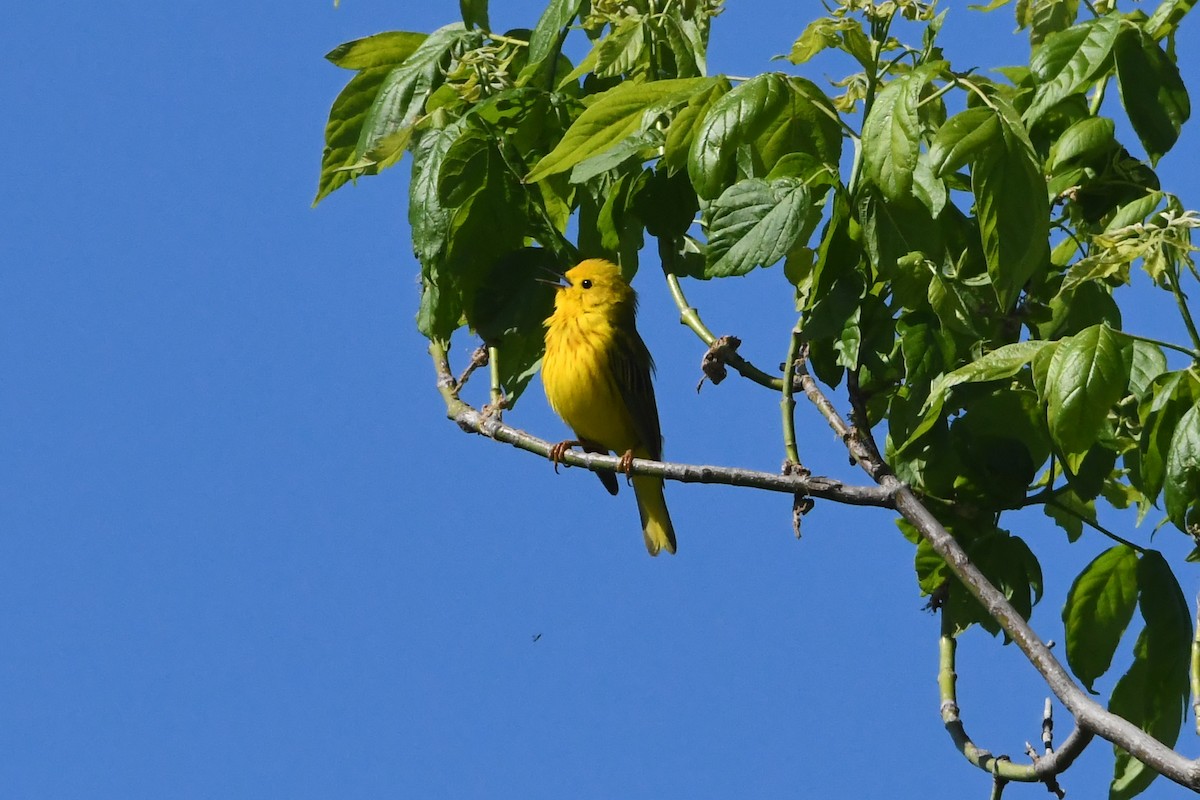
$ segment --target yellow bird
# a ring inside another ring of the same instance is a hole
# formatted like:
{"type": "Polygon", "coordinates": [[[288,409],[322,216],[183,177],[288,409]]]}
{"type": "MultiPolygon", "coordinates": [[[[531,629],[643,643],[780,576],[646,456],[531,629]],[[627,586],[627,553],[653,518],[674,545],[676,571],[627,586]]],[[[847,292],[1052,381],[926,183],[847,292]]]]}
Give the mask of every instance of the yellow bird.
{"type": "MultiPolygon", "coordinates": [[[[553,410],[572,428],[578,440],[558,443],[550,455],[557,462],[568,447],[578,445],[591,452],[622,453],[626,472],[633,457],[661,460],[662,442],[659,418],[651,379],[653,359],[635,327],[636,295],[614,264],[603,259],[587,259],[565,273],[565,285],[558,285],[553,314],[547,319],[542,377],[546,396],[553,410]]],[[[663,478],[639,475],[632,477],[647,549],[653,557],[663,550],[676,553],[676,539],[663,494],[663,478]]],[[[617,481],[612,473],[597,473],[611,494],[617,494],[617,481]]]]}

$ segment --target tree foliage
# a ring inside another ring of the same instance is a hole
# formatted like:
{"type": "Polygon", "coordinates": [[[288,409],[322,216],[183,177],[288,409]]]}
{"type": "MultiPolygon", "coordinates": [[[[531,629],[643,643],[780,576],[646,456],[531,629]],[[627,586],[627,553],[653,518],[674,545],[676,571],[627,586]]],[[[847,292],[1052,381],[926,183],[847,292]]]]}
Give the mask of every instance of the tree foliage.
{"type": "MultiPolygon", "coordinates": [[[[394,165],[411,152],[410,222],[422,282],[417,327],[437,346],[465,326],[492,348],[494,409],[513,406],[538,366],[550,293],[536,280],[540,269],[600,255],[634,275],[649,242],[696,332],[706,332],[682,301],[681,279],[711,280],[769,268],[795,297],[803,362],[825,387],[849,389],[856,431],[914,494],[1025,619],[1042,594],[1042,570],[1029,546],[1001,525],[1006,511],[1040,505],[1074,542],[1088,525],[1117,540],[1076,576],[1062,612],[1069,668],[1088,691],[1107,673],[1137,613],[1141,621],[1130,665],[1109,697],[1110,710],[1172,747],[1188,704],[1192,618],[1171,564],[1157,551],[1125,541],[1099,524],[1100,508],[1136,506],[1142,517],[1160,507],[1179,533],[1200,541],[1200,340],[1184,292],[1197,278],[1190,233],[1200,219],[1164,188],[1154,167],[1176,142],[1191,105],[1175,59],[1176,29],[1192,2],[1165,0],[1150,12],[1100,3],[1018,1],[1014,10],[1030,41],[1029,62],[984,73],[957,70],[937,45],[947,15],[918,0],[844,0],[800,29],[785,68],[746,78],[707,74],[706,44],[722,0],[551,0],[532,29],[490,31],[486,0],[461,0],[462,20],[430,33],[390,32],[343,44],[326,57],[354,74],[331,108],[316,201],[349,182],[394,165]],[[1184,343],[1157,342],[1125,328],[1116,298],[1142,269],[1189,335],[1184,343]],[[830,55],[830,64],[855,66],[827,92],[795,69],[830,55]],[[1123,116],[1136,141],[1121,141],[1110,113],[1123,116]]],[[[967,591],[918,526],[900,526],[914,543],[916,577],[956,634],[975,624],[999,634],[1002,621],[967,591]]],[[[1132,797],[1155,775],[1118,745],[1111,797],[1132,797]]],[[[776,391],[794,377],[744,371],[776,391]]]]}

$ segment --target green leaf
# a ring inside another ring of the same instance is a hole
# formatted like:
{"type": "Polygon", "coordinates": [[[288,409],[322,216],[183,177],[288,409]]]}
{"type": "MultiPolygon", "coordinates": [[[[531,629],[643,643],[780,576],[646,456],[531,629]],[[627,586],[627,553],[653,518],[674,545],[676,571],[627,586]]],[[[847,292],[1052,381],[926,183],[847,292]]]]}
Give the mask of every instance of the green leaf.
{"type": "Polygon", "coordinates": [[[1139,444],[1138,469],[1136,475],[1136,484],[1152,502],[1156,500],[1164,485],[1167,460],[1174,432],[1181,418],[1193,406],[1195,386],[1186,371],[1179,371],[1161,375],[1153,380],[1139,405],[1139,418],[1142,428],[1139,444]]]}
{"type": "Polygon", "coordinates": [[[449,210],[442,206],[438,190],[438,181],[447,152],[459,137],[463,127],[463,123],[456,123],[442,128],[436,128],[422,134],[414,145],[412,172],[410,180],[408,213],[414,251],[422,265],[429,265],[438,261],[444,253],[450,215],[449,210]]]}
{"type": "Polygon", "coordinates": [[[1190,116],[1190,103],[1187,90],[1174,60],[1164,53],[1153,39],[1139,30],[1126,30],[1118,39],[1115,52],[1116,56],[1117,80],[1121,98],[1132,125],[1153,165],[1176,143],[1183,124],[1190,116]]]}
{"type": "Polygon", "coordinates": [[[1025,123],[1032,124],[1065,98],[1086,88],[1095,75],[1106,66],[1121,28],[1121,17],[1117,14],[1111,14],[1079,24],[1060,32],[1050,34],[1039,47],[1035,48],[1030,65],[1039,83],[1032,102],[1023,115],[1025,123]]]}
{"type": "MultiPolygon", "coordinates": [[[[1001,591],[1023,617],[1028,619],[1033,605],[1042,594],[1042,575],[1039,563],[1023,540],[1005,531],[993,528],[966,542],[964,546],[970,558],[996,588],[1001,591]]],[[[999,624],[968,591],[955,578],[950,591],[949,613],[959,632],[976,622],[993,635],[1000,633],[999,624]]]]}
{"type": "Polygon", "coordinates": [[[1138,562],[1136,551],[1125,545],[1117,545],[1107,550],[1089,563],[1073,582],[1061,615],[1065,627],[1067,660],[1072,670],[1086,688],[1094,693],[1093,683],[1107,672],[1118,644],[1131,619],[1137,602],[1138,562]]]}
{"type": "Polygon", "coordinates": [[[583,0],[551,0],[530,37],[527,69],[535,68],[552,57],[557,46],[562,31],[575,17],[583,0]]]}
{"type": "MultiPolygon", "coordinates": [[[[1134,663],[1115,686],[1108,709],[1134,723],[1168,747],[1173,747],[1178,738],[1189,697],[1188,669],[1192,634],[1192,625],[1188,604],[1170,567],[1159,551],[1147,550],[1138,564],[1139,607],[1146,624],[1134,647],[1134,663]]],[[[1115,748],[1116,760],[1110,798],[1131,798],[1142,792],[1158,775],[1119,748],[1115,748]]]]}
{"type": "Polygon", "coordinates": [[[1160,40],[1175,32],[1179,23],[1195,4],[1196,0],[1165,0],[1158,5],[1150,18],[1144,24],[1143,28],[1155,41],[1160,40]]]}
{"type": "Polygon", "coordinates": [[[986,106],[968,109],[954,116],[938,129],[929,151],[930,166],[934,175],[940,177],[956,171],[1001,143],[1002,132],[998,115],[986,106]]]}
{"type": "Polygon", "coordinates": [[[1026,282],[1049,263],[1048,237],[1049,233],[1049,202],[1039,160],[1013,109],[1002,103],[999,117],[1003,146],[981,154],[972,166],[971,179],[987,267],[1001,310],[1006,312],[1014,306],[1026,282]]]}
{"type": "Polygon", "coordinates": [[[625,82],[601,94],[573,123],[552,151],[540,160],[525,178],[526,183],[536,182],[547,176],[568,170],[585,159],[602,154],[628,137],[649,127],[663,113],[685,102],[695,94],[713,85],[716,80],[708,78],[691,78],[658,81],[647,83],[625,82]]]}
{"type": "Polygon", "coordinates": [[[1043,507],[1044,513],[1066,532],[1069,541],[1073,543],[1082,536],[1084,520],[1096,521],[1095,505],[1093,501],[1084,501],[1071,489],[1055,493],[1052,501],[1046,503],[1043,507]]]}
{"type": "Polygon", "coordinates": [[[811,208],[809,193],[804,183],[794,178],[784,178],[769,182],[759,179],[747,179],[734,184],[711,204],[708,238],[706,277],[725,277],[745,274],[757,266],[769,266],[782,259],[810,226],[807,222],[811,208]]]}
{"type": "Polygon", "coordinates": [[[924,407],[929,408],[947,397],[950,389],[961,384],[1005,379],[1015,375],[1035,358],[1040,351],[1055,343],[1039,340],[1033,340],[1004,345],[949,373],[936,380],[930,390],[930,396],[924,407]]]}
{"type": "Polygon", "coordinates": [[[857,28],[861,31],[860,23],[853,19],[836,19],[829,17],[823,17],[810,22],[794,43],[787,59],[795,65],[806,63],[823,50],[836,47],[842,42],[841,32],[851,27],[857,28]]]}
{"type": "Polygon", "coordinates": [[[613,29],[596,48],[596,59],[593,70],[598,77],[617,77],[632,70],[639,61],[646,46],[646,23],[642,17],[627,17],[620,20],[613,29]]]}
{"type": "Polygon", "coordinates": [[[1133,340],[1132,345],[1132,357],[1129,384],[1130,391],[1137,397],[1142,397],[1151,385],[1154,379],[1167,371],[1167,359],[1158,345],[1141,340],[1133,340]]]}
{"type": "Polygon", "coordinates": [[[733,180],[737,145],[756,137],[764,125],[776,118],[779,112],[790,99],[791,90],[783,76],[769,73],[754,77],[733,88],[714,102],[701,122],[693,138],[688,160],[688,172],[699,197],[706,199],[716,198],[733,180]]]}
{"type": "Polygon", "coordinates": [[[640,164],[661,145],[664,139],[662,132],[653,127],[636,133],[619,142],[611,148],[598,155],[587,158],[572,167],[569,180],[572,184],[584,183],[605,172],[616,169],[626,162],[635,160],[640,164]]]}
{"type": "Polygon", "coordinates": [[[932,76],[943,64],[927,64],[889,83],[879,92],[863,125],[862,136],[864,167],[868,178],[881,189],[887,199],[895,201],[908,197],[912,190],[913,176],[920,150],[920,127],[917,109],[921,93],[932,76]]]}
{"type": "Polygon", "coordinates": [[[1200,404],[1191,407],[1180,419],[1173,432],[1166,462],[1164,490],[1165,507],[1169,518],[1181,531],[1188,532],[1188,523],[1193,520],[1194,510],[1200,503],[1200,404]]]}
{"type": "MultiPolygon", "coordinates": [[[[386,66],[362,70],[349,81],[333,103],[325,132],[325,145],[322,157],[318,189],[312,205],[317,205],[323,198],[352,180],[354,175],[345,168],[359,160],[356,152],[363,124],[382,83],[392,68],[386,66]]],[[[369,167],[362,170],[362,174],[372,174],[369,167]]]]}
{"type": "Polygon", "coordinates": [[[1115,124],[1112,119],[1101,117],[1087,117],[1071,125],[1052,145],[1047,161],[1047,166],[1052,173],[1106,156],[1115,146],[1115,124]]]}
{"type": "Polygon", "coordinates": [[[382,66],[395,66],[406,60],[427,37],[427,34],[401,31],[391,31],[343,43],[326,54],[325,58],[337,66],[347,69],[356,70],[370,69],[382,66]]]}
{"type": "Polygon", "coordinates": [[[1073,23],[1077,14],[1079,0],[1032,0],[1032,2],[1022,4],[1021,8],[1026,9],[1027,13],[1022,22],[1030,28],[1030,43],[1036,46],[1049,34],[1061,31],[1073,23]]]}
{"type": "Polygon", "coordinates": [[[821,163],[836,169],[840,159],[842,134],[836,111],[816,85],[803,78],[792,76],[785,79],[787,92],[783,103],[774,116],[766,118],[755,130],[751,138],[744,141],[750,144],[750,153],[753,172],[749,176],[760,177],[768,173],[783,159],[792,154],[807,154],[821,163]]]}
{"type": "Polygon", "coordinates": [[[962,465],[956,485],[961,494],[970,492],[981,507],[996,511],[1024,506],[1029,486],[1050,454],[1050,443],[1045,429],[1044,416],[1035,391],[1011,387],[1006,390],[967,398],[963,414],[955,418],[950,427],[950,441],[962,465]]]}
{"type": "Polygon", "coordinates": [[[1047,376],[1047,413],[1051,437],[1067,453],[1083,453],[1108,429],[1107,417],[1111,408],[1125,395],[1129,379],[1132,350],[1129,339],[1106,325],[1093,325],[1061,343],[1054,355],[1047,376]]]}
{"type": "Polygon", "coordinates": [[[922,408],[921,420],[914,428],[904,443],[897,449],[897,453],[903,453],[934,427],[941,418],[944,406],[952,388],[960,384],[999,380],[1014,376],[1029,363],[1044,349],[1054,347],[1057,343],[1042,341],[1026,341],[1003,346],[935,380],[930,388],[929,394],[922,408]]]}
{"type": "Polygon", "coordinates": [[[732,89],[727,77],[720,76],[712,86],[695,94],[670,122],[667,132],[663,160],[672,172],[686,170],[689,152],[697,129],[714,103],[732,89]]]}
{"type": "Polygon", "coordinates": [[[490,30],[490,24],[488,18],[488,0],[459,0],[461,18],[467,28],[477,27],[485,31],[490,30]]]}
{"type": "Polygon", "coordinates": [[[423,110],[424,100],[433,89],[441,83],[453,49],[478,38],[478,34],[464,30],[459,23],[439,29],[426,38],[414,52],[399,66],[393,69],[384,80],[365,120],[355,154],[377,163],[384,159],[372,153],[386,140],[410,127],[423,110]]]}
{"type": "Polygon", "coordinates": [[[671,239],[685,235],[699,210],[698,200],[685,173],[669,173],[663,168],[654,171],[634,200],[637,215],[643,222],[648,233],[660,239],[671,239]]]}
{"type": "Polygon", "coordinates": [[[675,60],[675,72],[678,77],[694,77],[703,76],[707,73],[706,37],[695,19],[684,18],[681,8],[672,6],[664,11],[663,24],[669,46],[675,60]]]}
{"type": "Polygon", "coordinates": [[[506,391],[507,407],[512,407],[535,373],[544,349],[544,333],[543,322],[553,310],[554,287],[540,281],[547,274],[561,267],[549,251],[526,246],[496,261],[468,299],[465,311],[468,321],[485,343],[498,347],[501,384],[506,391]]]}

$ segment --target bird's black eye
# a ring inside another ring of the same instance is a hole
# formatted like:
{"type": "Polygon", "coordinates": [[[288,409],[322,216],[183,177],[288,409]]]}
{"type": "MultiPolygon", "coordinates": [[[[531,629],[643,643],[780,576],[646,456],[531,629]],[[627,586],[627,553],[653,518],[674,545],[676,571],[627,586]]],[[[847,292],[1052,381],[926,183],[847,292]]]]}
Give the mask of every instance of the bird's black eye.
{"type": "Polygon", "coordinates": [[[581,287],[584,289],[590,289],[592,286],[592,281],[589,279],[585,279],[581,281],[581,287]]]}

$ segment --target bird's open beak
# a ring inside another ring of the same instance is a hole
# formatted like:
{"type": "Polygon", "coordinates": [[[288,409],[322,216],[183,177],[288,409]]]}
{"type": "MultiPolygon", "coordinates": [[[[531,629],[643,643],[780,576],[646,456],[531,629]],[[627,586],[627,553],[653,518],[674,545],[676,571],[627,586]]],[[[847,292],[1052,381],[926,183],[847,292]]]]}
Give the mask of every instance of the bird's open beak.
{"type": "Polygon", "coordinates": [[[557,289],[565,288],[570,285],[564,274],[552,269],[548,267],[542,267],[543,271],[549,276],[553,276],[553,279],[547,278],[534,278],[539,282],[553,286],[557,289]]]}

